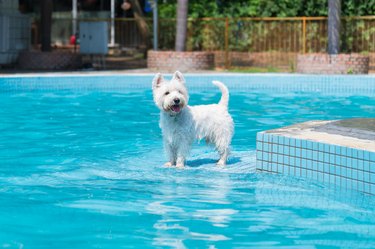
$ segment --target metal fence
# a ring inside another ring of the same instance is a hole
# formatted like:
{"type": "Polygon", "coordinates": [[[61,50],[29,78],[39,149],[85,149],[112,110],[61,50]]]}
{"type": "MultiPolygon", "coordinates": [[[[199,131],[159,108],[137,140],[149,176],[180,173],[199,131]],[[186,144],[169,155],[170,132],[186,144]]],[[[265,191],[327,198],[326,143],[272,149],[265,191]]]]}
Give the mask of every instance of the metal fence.
{"type": "MultiPolygon", "coordinates": [[[[217,59],[226,67],[243,62],[253,54],[261,55],[268,54],[269,60],[266,64],[275,61],[281,60],[280,64],[284,64],[293,59],[297,53],[308,53],[325,52],[327,47],[327,17],[293,17],[291,18],[200,18],[188,20],[188,27],[187,50],[206,51],[215,51],[217,59]]],[[[375,53],[375,16],[365,16],[363,17],[343,17],[341,31],[341,52],[375,53]]],[[[150,34],[146,40],[140,35],[135,18],[120,18],[115,20],[115,42],[121,47],[137,47],[143,44],[152,44],[152,19],[147,19],[150,34]]],[[[159,50],[169,50],[174,49],[176,19],[159,19],[159,50]]],[[[59,44],[67,44],[72,31],[72,19],[53,19],[53,41],[59,44]]],[[[77,21],[95,21],[99,19],[83,19],[77,21]]],[[[111,19],[106,19],[109,25],[111,24],[111,19]]]]}
{"type": "MultiPolygon", "coordinates": [[[[188,50],[214,50],[249,51],[277,51],[300,52],[304,53],[309,52],[320,52],[325,51],[327,44],[327,17],[295,17],[293,18],[211,18],[189,19],[188,24],[188,50]]],[[[366,17],[344,17],[342,20],[342,42],[341,46],[343,52],[352,52],[375,51],[375,16],[368,16],[366,17]]],[[[175,19],[163,19],[160,23],[160,49],[167,49],[173,48],[174,43],[175,19]]]]}

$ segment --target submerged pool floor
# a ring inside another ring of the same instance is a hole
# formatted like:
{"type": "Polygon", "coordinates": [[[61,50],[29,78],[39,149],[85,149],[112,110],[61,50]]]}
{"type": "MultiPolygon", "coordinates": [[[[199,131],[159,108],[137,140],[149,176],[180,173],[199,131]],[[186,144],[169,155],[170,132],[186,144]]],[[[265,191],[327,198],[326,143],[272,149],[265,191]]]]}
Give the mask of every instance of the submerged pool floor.
{"type": "MultiPolygon", "coordinates": [[[[375,117],[375,99],[370,97],[350,96],[341,97],[308,93],[271,94],[265,91],[251,92],[236,90],[232,91],[229,109],[235,121],[235,134],[232,145],[233,152],[227,168],[219,168],[214,165],[218,155],[203,144],[196,144],[184,170],[162,167],[165,161],[160,130],[158,126],[159,112],[153,104],[151,90],[117,91],[56,91],[0,93],[0,228],[0,247],[15,248],[121,248],[125,247],[146,248],[170,247],[179,248],[264,248],[277,247],[288,248],[356,248],[372,248],[375,243],[375,220],[374,197],[339,191],[325,185],[285,176],[255,173],[255,140],[256,132],[311,120],[339,119],[355,117],[375,117]]],[[[191,91],[191,105],[217,102],[220,96],[216,91],[191,91]]]]}

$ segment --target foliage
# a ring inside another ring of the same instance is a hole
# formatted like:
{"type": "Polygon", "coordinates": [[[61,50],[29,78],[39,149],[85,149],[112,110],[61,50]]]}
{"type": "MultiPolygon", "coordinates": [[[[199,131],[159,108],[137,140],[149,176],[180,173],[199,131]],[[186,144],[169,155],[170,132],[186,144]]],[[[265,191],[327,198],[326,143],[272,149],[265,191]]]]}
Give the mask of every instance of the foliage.
{"type": "MultiPolygon", "coordinates": [[[[225,50],[225,37],[226,27],[224,17],[234,17],[229,20],[228,33],[228,47],[230,51],[254,52],[266,51],[302,52],[302,24],[301,20],[277,21],[255,21],[234,19],[238,17],[284,17],[307,16],[327,16],[328,10],[328,0],[277,0],[272,1],[266,0],[189,0],[189,16],[187,42],[187,50],[225,50]],[[196,20],[202,17],[217,17],[223,19],[196,20]]],[[[341,51],[346,52],[374,51],[375,45],[372,41],[375,36],[375,20],[360,20],[353,18],[344,18],[342,22],[341,35],[341,51]]],[[[165,19],[159,23],[160,31],[160,49],[173,49],[175,30],[174,20],[164,18],[176,18],[176,0],[163,0],[159,5],[160,17],[165,19]]],[[[326,25],[324,20],[306,21],[305,52],[322,52],[326,50],[327,42],[327,32],[326,25]]],[[[346,16],[375,15],[375,0],[342,0],[342,15],[346,16]]]]}
{"type": "MultiPolygon", "coordinates": [[[[276,0],[272,1],[268,0],[207,0],[203,1],[199,0],[189,0],[189,17],[193,18],[204,17],[283,17],[306,16],[327,16],[328,10],[328,0],[276,0]]],[[[342,16],[355,16],[374,15],[375,11],[375,0],[342,0],[342,16]]],[[[164,0],[159,4],[160,18],[174,18],[176,15],[176,8],[177,0],[164,0]]]]}
{"type": "Polygon", "coordinates": [[[344,0],[346,1],[342,1],[342,15],[347,16],[357,16],[374,15],[375,13],[375,0],[344,0]]]}

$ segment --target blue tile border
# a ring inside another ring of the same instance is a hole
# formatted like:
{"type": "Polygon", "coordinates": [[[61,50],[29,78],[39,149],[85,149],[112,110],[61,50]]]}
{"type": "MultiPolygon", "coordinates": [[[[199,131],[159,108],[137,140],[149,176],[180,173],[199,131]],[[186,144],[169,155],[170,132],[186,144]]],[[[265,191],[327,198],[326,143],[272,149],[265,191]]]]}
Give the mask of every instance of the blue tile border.
{"type": "MultiPolygon", "coordinates": [[[[224,82],[229,88],[254,91],[270,91],[278,93],[303,92],[316,92],[322,94],[334,94],[338,96],[359,94],[365,96],[375,96],[375,75],[312,75],[290,74],[252,74],[215,73],[211,74],[185,74],[188,87],[192,90],[207,90],[216,88],[212,84],[212,80],[219,80],[224,82]]],[[[0,91],[25,91],[50,90],[63,89],[86,90],[100,89],[103,90],[147,90],[151,88],[151,82],[154,74],[115,74],[64,74],[30,75],[0,76],[0,91]]],[[[167,80],[172,75],[166,75],[167,80]]]]}
{"type": "Polygon", "coordinates": [[[258,132],[257,137],[257,170],[275,173],[282,173],[299,177],[305,177],[320,181],[327,183],[338,185],[343,188],[354,189],[369,194],[375,194],[375,152],[368,151],[336,145],[334,145],[307,140],[303,140],[264,132],[258,132]],[[273,150],[276,146],[277,150],[273,150]],[[272,165],[271,169],[268,165],[272,165]]]}

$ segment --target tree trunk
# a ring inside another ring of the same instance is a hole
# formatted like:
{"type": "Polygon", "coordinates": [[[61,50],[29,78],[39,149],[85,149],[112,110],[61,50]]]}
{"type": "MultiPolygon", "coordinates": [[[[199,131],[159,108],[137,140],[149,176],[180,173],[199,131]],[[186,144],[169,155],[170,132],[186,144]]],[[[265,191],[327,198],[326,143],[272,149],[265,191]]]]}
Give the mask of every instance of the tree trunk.
{"type": "Polygon", "coordinates": [[[187,25],[188,4],[188,0],[178,0],[177,11],[176,35],[175,50],[178,51],[185,51],[186,45],[187,25]]]}
{"type": "Polygon", "coordinates": [[[129,0],[129,1],[131,4],[135,20],[138,28],[140,32],[142,37],[142,42],[145,50],[146,49],[147,49],[149,45],[149,28],[143,14],[142,8],[139,3],[139,0],[129,0]]]}
{"type": "Polygon", "coordinates": [[[41,51],[46,52],[50,52],[51,50],[51,29],[52,21],[53,1],[51,0],[42,0],[41,3],[41,51]]]}
{"type": "Polygon", "coordinates": [[[328,0],[328,53],[331,54],[338,54],[340,51],[340,31],[341,21],[340,17],[341,13],[341,1],[339,0],[328,0]]]}

